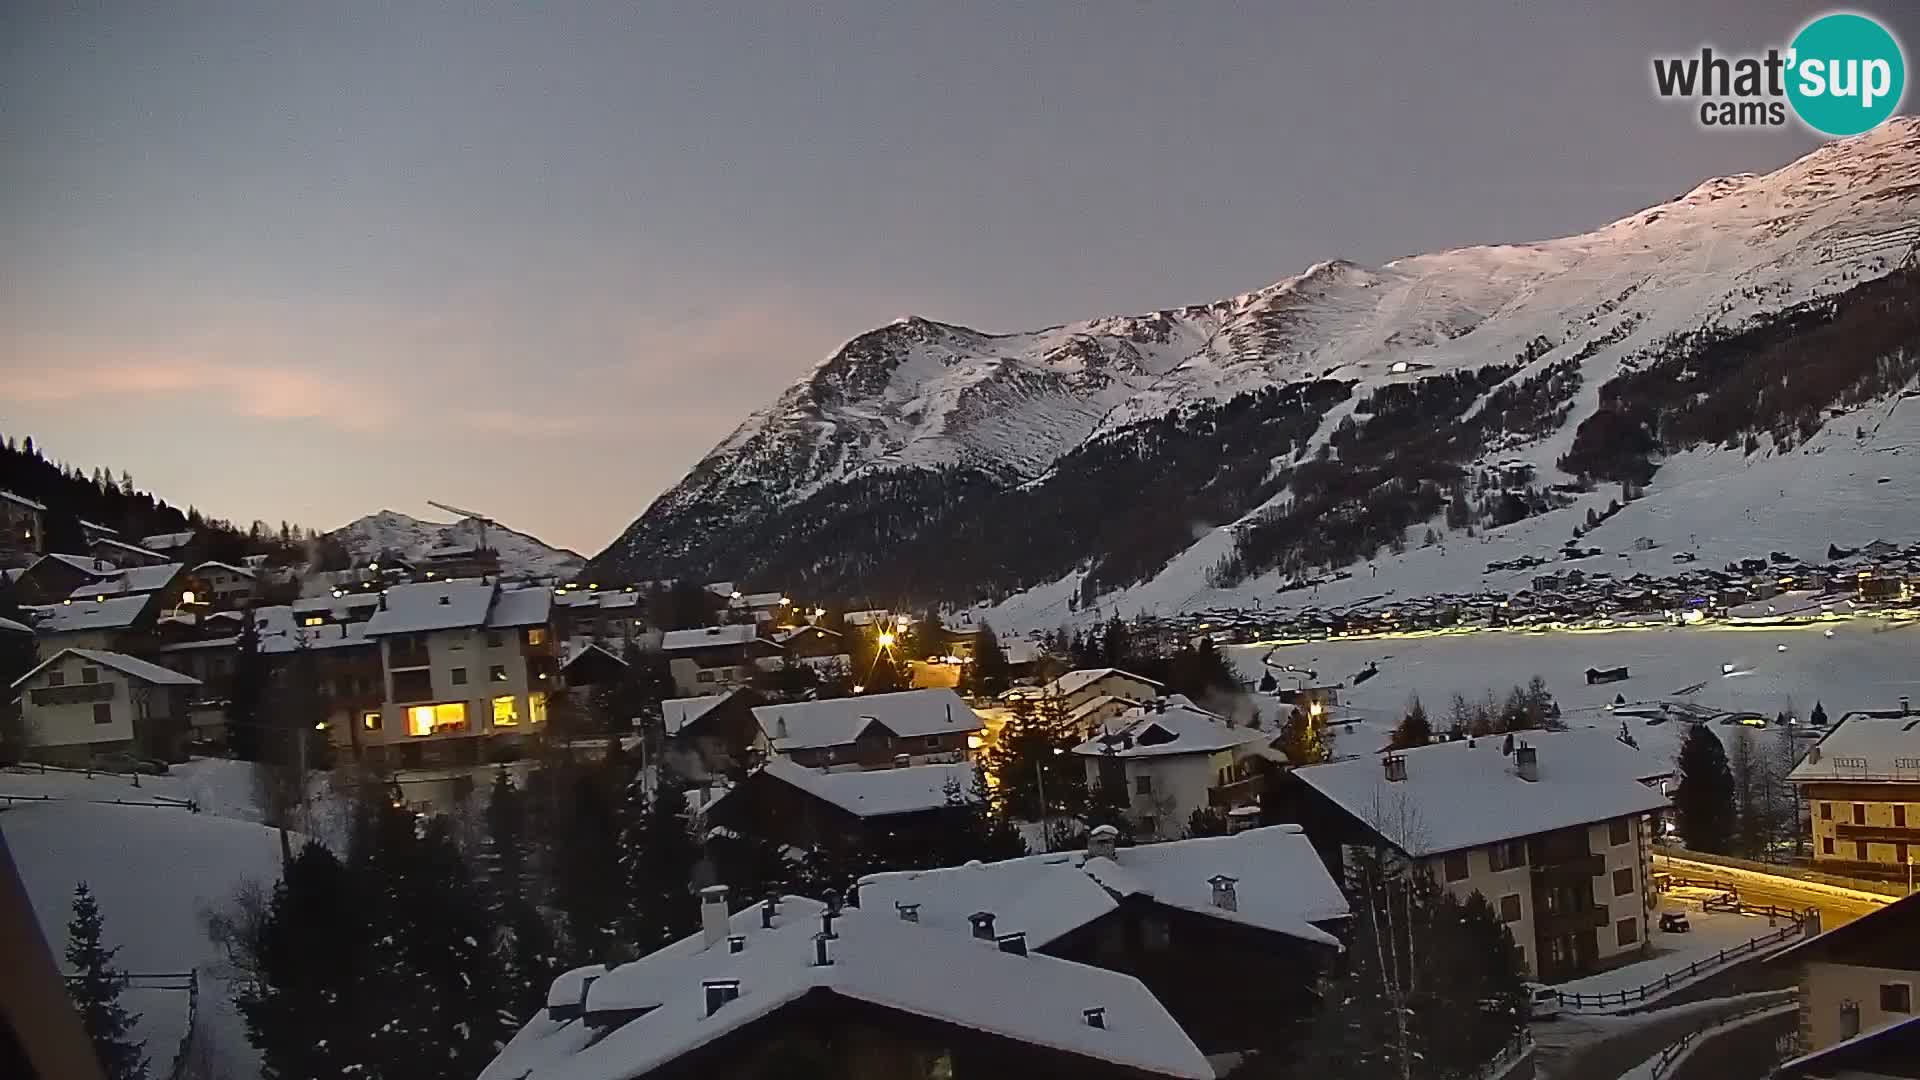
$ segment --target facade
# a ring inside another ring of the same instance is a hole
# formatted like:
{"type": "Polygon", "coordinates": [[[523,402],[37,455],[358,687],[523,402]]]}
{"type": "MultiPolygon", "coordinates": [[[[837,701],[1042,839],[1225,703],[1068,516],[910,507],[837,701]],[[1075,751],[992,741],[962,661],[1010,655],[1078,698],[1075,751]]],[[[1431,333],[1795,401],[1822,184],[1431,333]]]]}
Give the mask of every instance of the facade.
{"type": "Polygon", "coordinates": [[[646,624],[644,599],[638,590],[603,590],[562,587],[555,592],[554,605],[555,628],[561,639],[581,644],[596,643],[619,655],[630,639],[639,648],[650,650],[659,648],[658,632],[649,632],[646,624]]]}
{"type": "Polygon", "coordinates": [[[1298,816],[1330,864],[1344,868],[1356,848],[1385,850],[1462,898],[1478,891],[1509,926],[1529,974],[1544,981],[1562,980],[1623,963],[1645,952],[1655,903],[1651,870],[1653,818],[1668,802],[1648,781],[1670,768],[1637,748],[1593,732],[1531,732],[1506,738],[1469,739],[1297,769],[1290,774],[1298,816]]]}
{"type": "Polygon", "coordinates": [[[119,569],[110,563],[90,557],[56,553],[41,556],[30,563],[13,580],[19,602],[23,604],[45,604],[58,603],[71,597],[80,588],[110,579],[119,569]]]}
{"type": "Polygon", "coordinates": [[[698,696],[752,684],[755,673],[777,662],[781,652],[778,645],[760,636],[757,624],[747,623],[664,632],[660,646],[667,659],[676,690],[683,695],[698,696]]]}
{"type": "Polygon", "coordinates": [[[124,753],[170,761],[185,761],[188,737],[187,706],[195,679],[125,654],[107,651],[64,648],[15,682],[10,689],[20,695],[30,758],[51,762],[83,765],[102,753],[124,753]]]}
{"type": "Polygon", "coordinates": [[[256,572],[252,569],[210,560],[195,566],[188,574],[188,589],[195,593],[197,603],[209,604],[216,608],[229,610],[248,606],[256,588],[256,572]]]}
{"type": "Polygon", "coordinates": [[[1787,966],[1797,971],[1800,996],[1799,1051],[1815,1054],[1893,1024],[1910,1023],[1916,1016],[1916,989],[1920,989],[1920,897],[1907,897],[1803,942],[1767,961],[1772,966],[1787,966]]]}
{"type": "Polygon", "coordinates": [[[515,741],[544,732],[549,695],[559,688],[551,615],[551,590],[543,588],[505,589],[496,581],[460,580],[392,586],[383,593],[384,605],[367,621],[365,634],[379,645],[383,677],[383,705],[359,718],[358,738],[363,752],[405,764],[439,761],[473,762],[482,759],[484,742],[497,737],[515,741]]]}
{"type": "Polygon", "coordinates": [[[1105,722],[1096,735],[1072,749],[1084,767],[1088,788],[1123,792],[1136,840],[1179,839],[1195,810],[1212,807],[1223,812],[1235,806],[1234,792],[1244,793],[1243,801],[1258,801],[1257,786],[1240,783],[1265,773],[1265,762],[1284,764],[1285,756],[1273,748],[1278,733],[1228,725],[1224,718],[1199,708],[1179,694],[1144,706],[1134,704],[1128,712],[1105,722]]]}
{"type": "Polygon", "coordinates": [[[45,552],[45,507],[41,503],[0,489],[0,567],[26,567],[45,552]]]}
{"type": "Polygon", "coordinates": [[[70,598],[61,602],[25,609],[33,626],[42,654],[68,647],[121,651],[136,650],[156,623],[161,601],[159,597],[151,594],[112,597],[102,600],[70,598]]]}
{"type": "Polygon", "coordinates": [[[1920,714],[1903,705],[1898,709],[1847,713],[1814,745],[1787,778],[1800,789],[1803,804],[1809,807],[1814,866],[1837,874],[1905,878],[1910,860],[1920,860],[1920,714]]]}
{"type": "Polygon", "coordinates": [[[785,755],[801,766],[852,769],[894,767],[903,756],[909,764],[951,764],[966,760],[983,722],[952,689],[921,689],[855,697],[754,707],[752,712],[760,730],[759,748],[768,754],[785,755]]]}
{"type": "Polygon", "coordinates": [[[1086,702],[1106,695],[1136,702],[1152,701],[1164,692],[1164,687],[1156,681],[1114,668],[1078,669],[1064,673],[1043,688],[1041,697],[1056,704],[1063,714],[1069,714],[1086,702]]]}
{"type": "Polygon", "coordinates": [[[712,695],[669,699],[661,703],[668,752],[681,775],[696,779],[741,774],[764,754],[764,742],[752,711],[763,700],[752,688],[739,688],[712,695]]]}
{"type": "Polygon", "coordinates": [[[92,538],[88,546],[88,554],[95,558],[121,568],[163,565],[173,561],[168,555],[146,550],[113,537],[104,535],[92,538]]]}

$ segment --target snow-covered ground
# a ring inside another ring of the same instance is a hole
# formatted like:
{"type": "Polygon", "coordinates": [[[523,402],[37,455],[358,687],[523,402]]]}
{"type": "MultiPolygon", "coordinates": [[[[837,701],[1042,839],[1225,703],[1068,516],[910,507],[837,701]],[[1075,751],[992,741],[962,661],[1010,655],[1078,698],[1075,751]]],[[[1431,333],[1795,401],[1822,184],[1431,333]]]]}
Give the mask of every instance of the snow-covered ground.
{"type": "MultiPolygon", "coordinates": [[[[280,848],[275,832],[254,823],[167,807],[116,805],[74,800],[13,807],[0,813],[0,824],[49,946],[58,958],[64,947],[74,885],[84,879],[99,899],[107,943],[121,947],[115,963],[131,973],[200,971],[199,1019],[216,1075],[237,1080],[258,1075],[258,1062],[233,1005],[226,957],[205,937],[198,915],[201,907],[222,904],[240,882],[251,879],[268,886],[278,875],[280,848]]],[[[158,1076],[173,1061],[185,1020],[186,994],[180,991],[138,990],[130,993],[126,1004],[144,1014],[139,1031],[158,1076]]]]}
{"type": "MultiPolygon", "coordinates": [[[[1556,988],[1566,994],[1598,995],[1630,991],[1672,974],[1677,976],[1694,963],[1711,960],[1723,950],[1739,947],[1756,938],[1777,932],[1785,923],[1770,926],[1767,917],[1721,912],[1704,912],[1698,905],[1669,900],[1662,903],[1661,910],[1685,910],[1692,928],[1688,933],[1666,933],[1654,928],[1649,937],[1649,954],[1645,959],[1611,970],[1558,984],[1556,988]]],[[[1724,969],[1717,965],[1698,974],[1703,978],[1724,969]]],[[[1626,1008],[1643,1009],[1645,1001],[1630,1002],[1626,1008]]],[[[1676,992],[1691,983],[1676,982],[1670,992],[1676,992]]]]}
{"type": "MultiPolygon", "coordinates": [[[[1384,724],[1397,719],[1410,697],[1417,694],[1439,725],[1455,692],[1475,701],[1490,689],[1500,696],[1538,673],[1546,682],[1571,725],[1619,727],[1607,707],[1619,695],[1629,702],[1678,701],[1718,710],[1746,710],[1770,717],[1785,709],[1804,719],[1818,700],[1835,721],[1848,709],[1892,706],[1900,696],[1920,697],[1920,625],[1854,618],[1820,627],[1668,627],[1598,631],[1488,631],[1320,641],[1278,646],[1231,646],[1225,650],[1245,680],[1257,681],[1269,668],[1287,665],[1317,673],[1316,684],[1343,684],[1341,707],[1377,715],[1384,724]],[[1589,686],[1583,673],[1589,667],[1629,667],[1626,681],[1589,686]],[[1352,678],[1372,662],[1379,673],[1356,686],[1352,678]]],[[[1674,723],[1650,725],[1636,717],[1629,725],[1636,738],[1678,738],[1674,723]]],[[[1284,672],[1275,672],[1283,686],[1295,685],[1284,672]]]]}
{"type": "Polygon", "coordinates": [[[0,768],[0,795],[100,802],[193,802],[202,813],[258,823],[261,816],[253,795],[252,765],[246,762],[213,758],[197,758],[172,767],[165,776],[140,776],[27,766],[0,768]]]}

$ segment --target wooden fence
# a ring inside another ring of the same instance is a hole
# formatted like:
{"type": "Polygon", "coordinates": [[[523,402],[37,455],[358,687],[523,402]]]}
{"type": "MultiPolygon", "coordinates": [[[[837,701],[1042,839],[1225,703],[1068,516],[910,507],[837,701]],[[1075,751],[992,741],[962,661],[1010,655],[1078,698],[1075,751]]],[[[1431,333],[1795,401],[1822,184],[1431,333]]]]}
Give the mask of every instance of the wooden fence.
{"type": "MultiPolygon", "coordinates": [[[[1810,913],[1783,909],[1770,905],[1762,906],[1743,904],[1736,899],[1722,904],[1722,909],[1738,911],[1743,914],[1766,915],[1772,920],[1786,919],[1787,925],[1696,961],[1637,987],[1596,994],[1561,992],[1558,997],[1564,1007],[1575,1010],[1617,1008],[1631,1004],[1640,1004],[1661,996],[1703,973],[1756,954],[1773,946],[1802,935],[1810,913]]],[[[1694,886],[1706,883],[1686,882],[1694,886]]]]}

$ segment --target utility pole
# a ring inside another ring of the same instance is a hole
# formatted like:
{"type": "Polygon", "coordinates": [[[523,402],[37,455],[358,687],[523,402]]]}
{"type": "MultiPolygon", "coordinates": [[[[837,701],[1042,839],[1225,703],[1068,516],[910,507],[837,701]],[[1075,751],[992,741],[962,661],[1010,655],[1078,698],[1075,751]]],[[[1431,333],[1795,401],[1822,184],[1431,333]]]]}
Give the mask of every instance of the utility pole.
{"type": "MultiPolygon", "coordinates": [[[[1051,853],[1051,834],[1044,791],[1044,770],[1045,756],[1036,758],[1036,778],[1039,807],[1039,814],[1043,831],[1043,853],[1051,853]]],[[[1911,868],[1910,870],[1910,889],[1911,893],[1911,868]]]]}

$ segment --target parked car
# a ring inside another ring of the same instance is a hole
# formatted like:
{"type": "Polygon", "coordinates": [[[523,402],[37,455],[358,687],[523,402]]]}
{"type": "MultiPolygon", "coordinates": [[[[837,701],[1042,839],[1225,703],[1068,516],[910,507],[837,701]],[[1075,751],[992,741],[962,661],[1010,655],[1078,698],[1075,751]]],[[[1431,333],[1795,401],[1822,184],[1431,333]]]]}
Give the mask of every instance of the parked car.
{"type": "Polygon", "coordinates": [[[1557,1019],[1561,1015],[1562,1005],[1559,990],[1538,983],[1528,982],[1525,986],[1528,994],[1529,1012],[1530,1020],[1557,1019]]]}
{"type": "Polygon", "coordinates": [[[1690,925],[1686,912],[1675,910],[1661,912],[1659,920],[1659,928],[1662,932],[1675,933],[1683,933],[1690,932],[1690,925]]]}
{"type": "Polygon", "coordinates": [[[167,775],[170,767],[163,761],[141,758],[125,752],[113,752],[94,756],[92,760],[92,768],[101,771],[130,774],[135,773],[150,775],[167,775]]]}

